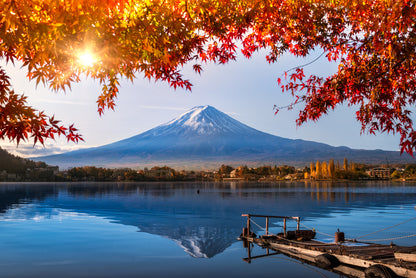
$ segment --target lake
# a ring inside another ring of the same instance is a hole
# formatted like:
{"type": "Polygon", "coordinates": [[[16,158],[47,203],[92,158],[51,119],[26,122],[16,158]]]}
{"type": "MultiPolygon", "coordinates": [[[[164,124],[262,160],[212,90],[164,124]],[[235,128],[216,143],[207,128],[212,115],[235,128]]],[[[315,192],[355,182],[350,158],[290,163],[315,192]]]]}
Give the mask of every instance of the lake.
{"type": "MultiPolygon", "coordinates": [[[[239,277],[341,277],[336,274],[307,265],[283,255],[277,255],[254,260],[249,264],[242,260],[247,256],[247,251],[237,239],[246,223],[242,213],[291,216],[299,216],[303,224],[317,230],[317,239],[327,240],[339,229],[345,233],[346,238],[356,238],[416,217],[416,183],[368,182],[221,183],[165,183],[0,183],[0,277],[239,277]]],[[[385,231],[360,238],[362,240],[385,240],[378,243],[403,245],[407,246],[416,245],[416,237],[405,237],[416,232],[416,219],[385,231]]],[[[270,224],[272,233],[282,232],[282,222],[275,220],[270,224]]],[[[251,255],[265,254],[264,250],[255,246],[251,255]]],[[[258,235],[262,233],[259,227],[252,225],[258,235]]],[[[296,222],[288,222],[290,228],[296,228],[296,222]]],[[[264,219],[258,219],[258,224],[264,227],[264,219]]]]}

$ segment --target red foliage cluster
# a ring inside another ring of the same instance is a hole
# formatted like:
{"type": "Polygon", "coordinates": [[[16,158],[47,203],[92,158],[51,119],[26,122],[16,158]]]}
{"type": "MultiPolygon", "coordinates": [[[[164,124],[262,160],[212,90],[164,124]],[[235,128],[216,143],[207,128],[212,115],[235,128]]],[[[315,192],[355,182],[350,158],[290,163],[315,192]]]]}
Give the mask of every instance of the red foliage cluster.
{"type": "Polygon", "coordinates": [[[248,56],[259,48],[270,48],[272,52],[266,57],[270,63],[276,61],[279,55],[287,50],[296,56],[306,56],[312,49],[322,49],[328,60],[339,63],[338,72],[326,78],[313,75],[305,77],[302,67],[289,74],[285,84],[278,78],[282,90],[290,92],[296,99],[289,107],[300,102],[306,104],[300,112],[297,122],[298,126],[309,120],[315,121],[341,103],[346,103],[350,106],[359,107],[355,115],[362,125],[362,132],[367,131],[372,134],[378,132],[397,133],[401,135],[401,152],[406,152],[412,155],[416,145],[416,133],[413,126],[410,107],[415,104],[416,74],[415,54],[416,42],[416,26],[414,21],[416,17],[415,2],[407,0],[403,1],[276,1],[272,5],[264,7],[251,27],[252,31],[244,40],[244,53],[248,56]]]}
{"type": "Polygon", "coordinates": [[[77,129],[72,125],[67,128],[61,125],[59,125],[60,121],[54,119],[54,117],[48,117],[42,112],[40,112],[27,105],[25,96],[16,94],[10,87],[9,77],[6,74],[4,70],[0,68],[0,139],[6,139],[15,140],[18,145],[20,141],[27,140],[29,136],[33,138],[34,144],[38,142],[43,145],[45,139],[49,138],[54,139],[56,135],[60,136],[61,135],[66,136],[68,141],[78,142],[79,140],[83,140],[80,134],[77,133],[77,129]]]}

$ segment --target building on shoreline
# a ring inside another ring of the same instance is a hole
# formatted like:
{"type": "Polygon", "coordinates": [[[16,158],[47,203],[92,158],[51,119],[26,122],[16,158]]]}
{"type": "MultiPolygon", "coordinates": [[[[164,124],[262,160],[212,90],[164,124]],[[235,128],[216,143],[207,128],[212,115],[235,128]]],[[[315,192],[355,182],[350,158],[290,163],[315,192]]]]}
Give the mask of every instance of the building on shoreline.
{"type": "Polygon", "coordinates": [[[392,169],[390,168],[377,167],[379,168],[374,168],[369,170],[366,172],[371,178],[380,179],[390,179],[392,171],[392,169]]]}

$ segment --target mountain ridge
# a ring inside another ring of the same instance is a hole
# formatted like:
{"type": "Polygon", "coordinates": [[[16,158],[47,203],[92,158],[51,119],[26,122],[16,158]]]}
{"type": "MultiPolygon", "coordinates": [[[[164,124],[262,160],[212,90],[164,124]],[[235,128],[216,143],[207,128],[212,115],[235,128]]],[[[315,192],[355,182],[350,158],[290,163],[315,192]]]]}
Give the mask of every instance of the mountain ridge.
{"type": "Polygon", "coordinates": [[[334,147],[326,144],[298,139],[289,139],[269,134],[250,127],[240,122],[211,106],[207,105],[195,107],[172,120],[142,133],[122,140],[98,147],[83,149],[62,154],[35,158],[51,164],[56,164],[62,167],[82,166],[89,165],[108,167],[132,167],[158,165],[176,166],[188,168],[205,168],[211,165],[215,168],[224,163],[232,164],[263,165],[267,163],[280,164],[305,165],[312,161],[332,159],[342,159],[346,157],[357,162],[368,163],[379,163],[387,160],[392,163],[413,161],[410,157],[400,156],[398,152],[375,150],[357,150],[346,147],[334,147]]]}

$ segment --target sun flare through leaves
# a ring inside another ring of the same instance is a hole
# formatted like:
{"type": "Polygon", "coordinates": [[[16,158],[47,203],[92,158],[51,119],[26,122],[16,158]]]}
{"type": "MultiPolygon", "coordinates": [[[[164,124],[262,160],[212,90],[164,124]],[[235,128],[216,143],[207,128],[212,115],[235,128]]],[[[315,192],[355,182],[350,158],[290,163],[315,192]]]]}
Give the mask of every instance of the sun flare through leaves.
{"type": "Polygon", "coordinates": [[[96,55],[89,50],[85,50],[85,51],[79,53],[78,57],[78,61],[79,65],[83,67],[90,68],[94,66],[96,64],[97,60],[96,55]]]}

